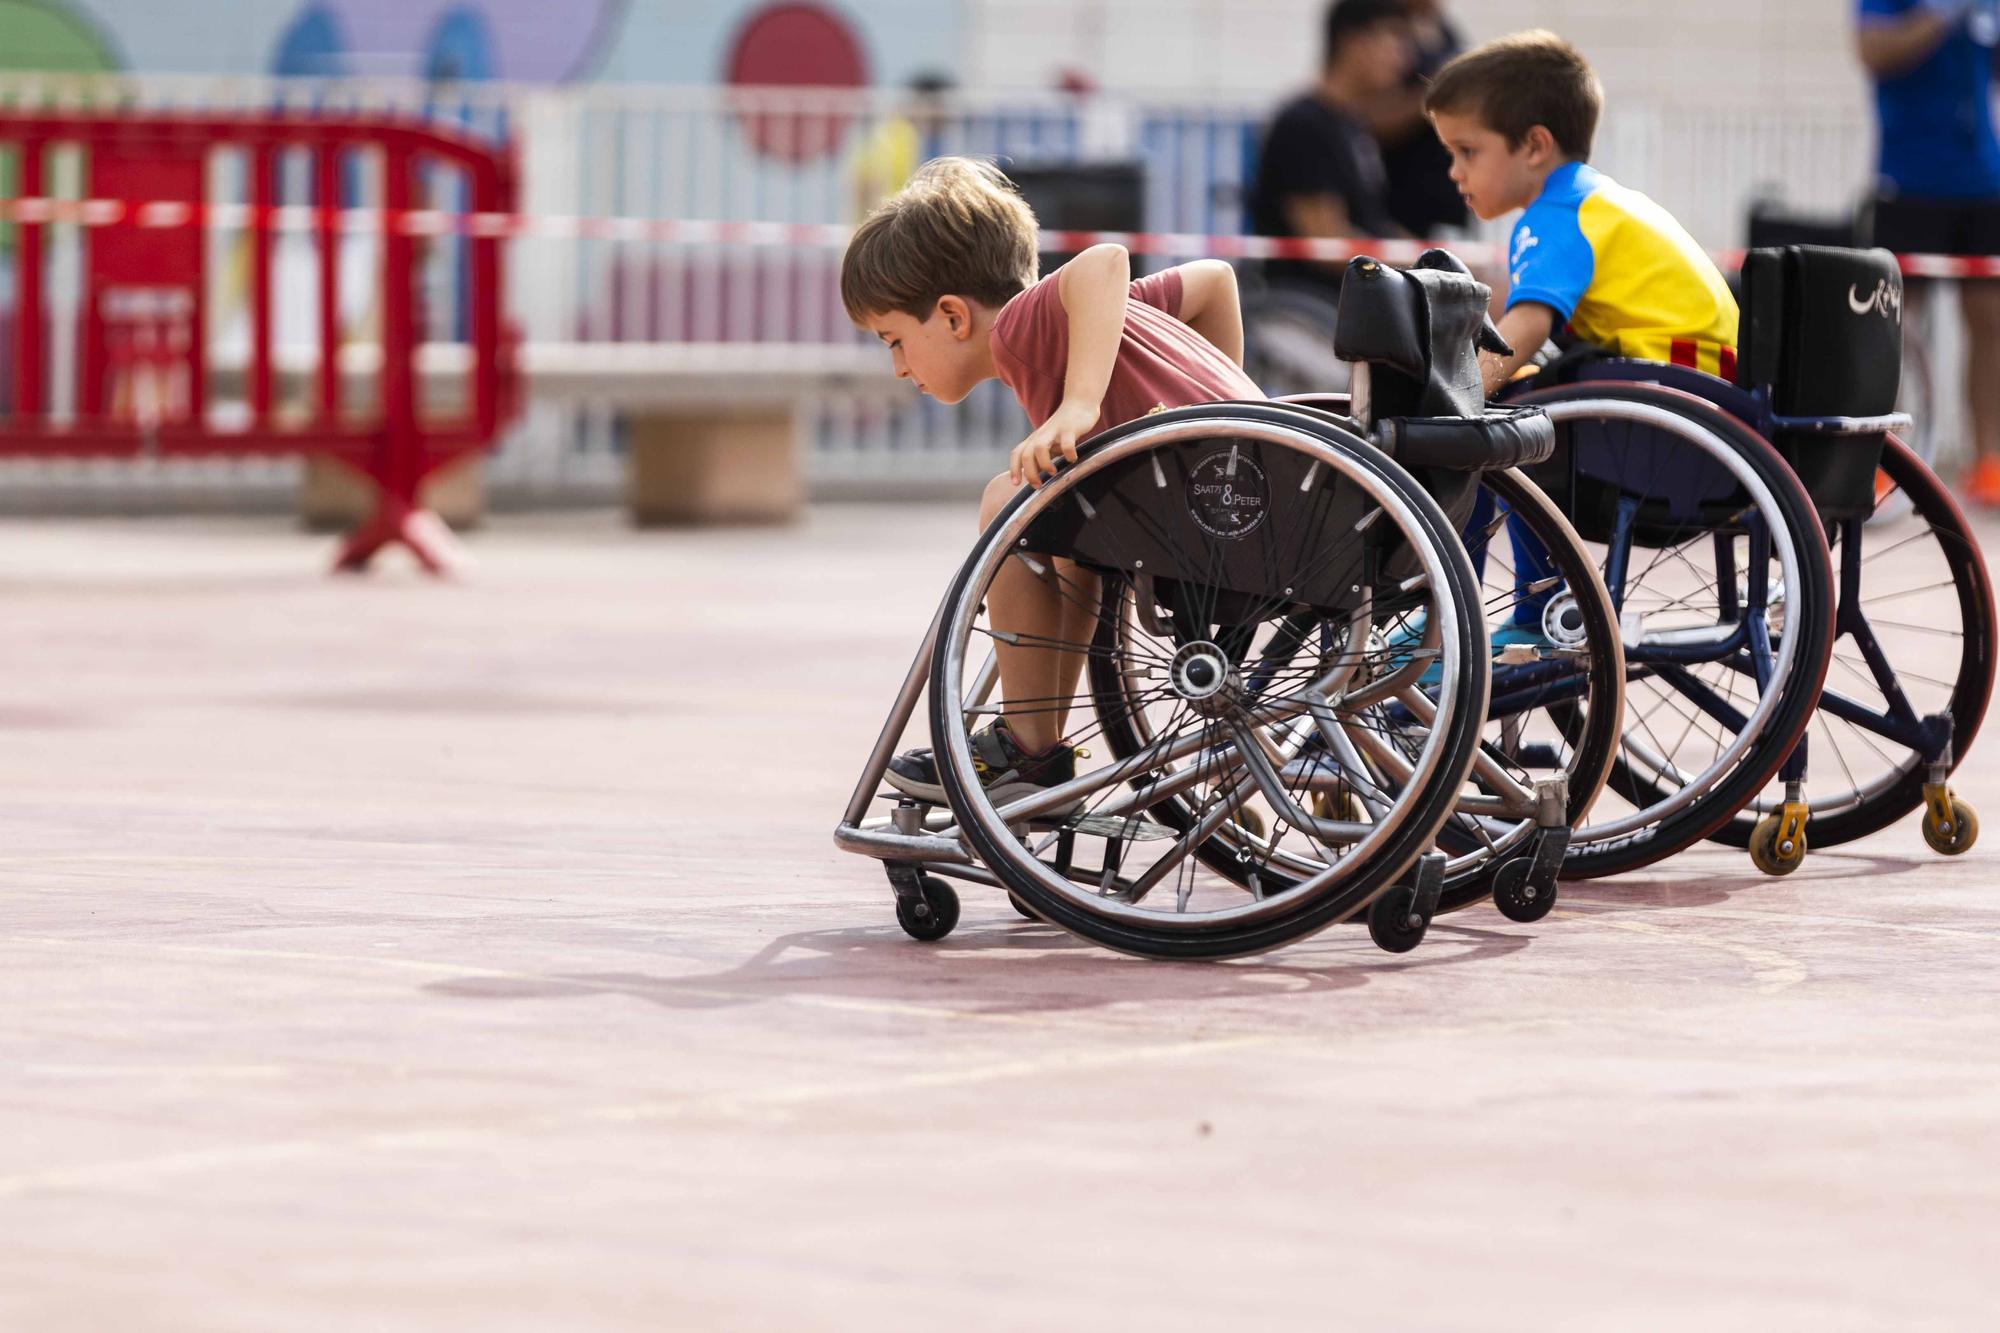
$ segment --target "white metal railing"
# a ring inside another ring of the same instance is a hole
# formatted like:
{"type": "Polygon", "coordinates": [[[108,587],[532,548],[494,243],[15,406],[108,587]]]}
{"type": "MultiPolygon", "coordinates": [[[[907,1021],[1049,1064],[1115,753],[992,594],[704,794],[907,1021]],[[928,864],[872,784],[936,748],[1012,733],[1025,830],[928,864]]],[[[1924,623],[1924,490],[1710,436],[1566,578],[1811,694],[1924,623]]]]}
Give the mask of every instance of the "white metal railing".
{"type": "MultiPolygon", "coordinates": [[[[1267,104],[1160,97],[1078,99],[1058,94],[964,95],[918,107],[901,91],[745,90],[712,87],[433,85],[404,81],[8,76],[0,81],[0,106],[192,108],[398,112],[517,142],[521,164],[521,209],[531,214],[847,223],[857,213],[857,154],[899,116],[915,127],[924,153],[961,152],[1039,163],[1129,159],[1143,165],[1147,231],[1240,233],[1249,171],[1267,104]]],[[[837,249],[794,250],[568,236],[509,241],[509,312],[530,342],[548,345],[615,343],[856,342],[837,301],[837,249]]],[[[1650,193],[1710,246],[1738,244],[1750,200],[1776,192],[1797,208],[1837,210],[1850,206],[1865,185],[1873,129],[1864,106],[1618,106],[1605,119],[1594,161],[1625,183],[1650,193]]],[[[825,477],[973,475],[990,469],[1024,424],[1004,392],[986,391],[962,410],[915,402],[900,410],[830,394],[815,402],[814,468],[825,477]]],[[[620,432],[615,407],[536,402],[502,449],[491,474],[496,488],[530,494],[613,493],[620,432]]]]}

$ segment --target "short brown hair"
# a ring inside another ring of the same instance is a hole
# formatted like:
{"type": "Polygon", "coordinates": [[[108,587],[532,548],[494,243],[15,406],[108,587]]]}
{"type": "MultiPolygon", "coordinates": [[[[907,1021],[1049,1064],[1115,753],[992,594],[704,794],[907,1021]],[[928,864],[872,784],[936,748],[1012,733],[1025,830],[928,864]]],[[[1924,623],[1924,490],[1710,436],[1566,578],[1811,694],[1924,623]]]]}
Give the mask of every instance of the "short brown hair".
{"type": "Polygon", "coordinates": [[[859,324],[868,316],[900,311],[920,320],[929,318],[941,296],[954,293],[991,307],[1001,306],[1036,281],[1038,228],[1033,212],[1008,178],[989,163],[961,157],[944,157],[924,165],[902,190],[875,209],[857,228],[846,249],[841,270],[841,296],[849,319],[859,324]]]}
{"type": "Polygon", "coordinates": [[[1581,53],[1555,33],[1538,29],[1502,37],[1466,52],[1446,64],[1431,82],[1425,101],[1426,113],[1472,114],[1487,128],[1505,137],[1510,146],[1518,146],[1535,124],[1546,127],[1565,156],[1578,161],[1588,160],[1603,102],[1602,86],[1581,53]]]}

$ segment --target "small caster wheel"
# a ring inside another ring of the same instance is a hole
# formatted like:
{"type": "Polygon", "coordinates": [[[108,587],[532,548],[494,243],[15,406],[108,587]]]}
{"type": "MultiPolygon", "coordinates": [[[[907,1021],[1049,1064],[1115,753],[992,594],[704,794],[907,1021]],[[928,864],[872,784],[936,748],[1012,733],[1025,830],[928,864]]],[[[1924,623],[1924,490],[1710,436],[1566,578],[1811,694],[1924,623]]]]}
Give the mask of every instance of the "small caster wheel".
{"type": "Polygon", "coordinates": [[[1253,838],[1262,839],[1266,836],[1267,826],[1261,812],[1252,807],[1245,806],[1237,811],[1234,821],[1253,838]]]}
{"type": "Polygon", "coordinates": [[[1493,892],[1495,907],[1509,920],[1524,924],[1539,921],[1552,910],[1558,894],[1554,884],[1540,890],[1529,881],[1533,858],[1517,857],[1502,863],[1496,871],[1493,892]]]}
{"type": "Polygon", "coordinates": [[[1371,938],[1383,950],[1393,953],[1403,953],[1414,949],[1423,939],[1430,922],[1416,911],[1416,894],[1408,885],[1396,885],[1376,898],[1369,907],[1367,922],[1371,938]]]}
{"type": "Polygon", "coordinates": [[[1036,921],[1040,920],[1026,906],[1017,894],[1009,892],[1007,896],[1010,904],[1021,917],[1030,921],[1036,921]]]}
{"type": "Polygon", "coordinates": [[[921,898],[897,898],[896,913],[898,922],[910,937],[927,942],[942,939],[954,929],[960,917],[960,904],[956,892],[940,878],[925,876],[921,882],[921,898]]]}
{"type": "Polygon", "coordinates": [[[1949,820],[1938,819],[1935,808],[1926,808],[1922,828],[1924,839],[1934,851],[1944,855],[1958,855],[1969,849],[1975,843],[1979,829],[1978,818],[1969,805],[1954,796],[1949,798],[1949,820]]]}
{"type": "Polygon", "coordinates": [[[1802,864],[1808,849],[1805,833],[1801,828],[1786,845],[1780,843],[1781,816],[1774,814],[1762,818],[1753,828],[1748,849],[1753,863],[1760,871],[1773,876],[1789,875],[1802,864]]]}

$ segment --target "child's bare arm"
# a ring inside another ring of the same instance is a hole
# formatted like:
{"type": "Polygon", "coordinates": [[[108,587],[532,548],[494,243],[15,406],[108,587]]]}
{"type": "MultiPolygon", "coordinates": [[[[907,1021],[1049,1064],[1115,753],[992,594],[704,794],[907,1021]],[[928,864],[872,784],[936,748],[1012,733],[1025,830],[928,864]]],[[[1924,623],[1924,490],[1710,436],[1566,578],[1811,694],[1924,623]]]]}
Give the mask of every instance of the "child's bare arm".
{"type": "Polygon", "coordinates": [[[1236,274],[1233,267],[1221,260],[1201,260],[1179,266],[1176,271],[1181,277],[1182,296],[1178,317],[1240,367],[1244,357],[1244,337],[1236,274]]]}
{"type": "Polygon", "coordinates": [[[1496,323],[1501,336],[1514,350],[1510,357],[1482,351],[1479,355],[1485,394],[1490,397],[1536,355],[1555,328],[1556,316],[1553,308],[1530,300],[1525,300],[1506,311],[1496,323]]]}
{"type": "Polygon", "coordinates": [[[1123,333],[1131,277],[1129,255],[1122,245],[1108,244],[1091,247],[1064,265],[1057,275],[1058,293],[1068,317],[1069,350],[1064,383],[1064,400],[1055,412],[1012,452],[1010,478],[1037,488],[1059,458],[1075,461],[1078,442],[1091,430],[1100,414],[1123,333]]]}

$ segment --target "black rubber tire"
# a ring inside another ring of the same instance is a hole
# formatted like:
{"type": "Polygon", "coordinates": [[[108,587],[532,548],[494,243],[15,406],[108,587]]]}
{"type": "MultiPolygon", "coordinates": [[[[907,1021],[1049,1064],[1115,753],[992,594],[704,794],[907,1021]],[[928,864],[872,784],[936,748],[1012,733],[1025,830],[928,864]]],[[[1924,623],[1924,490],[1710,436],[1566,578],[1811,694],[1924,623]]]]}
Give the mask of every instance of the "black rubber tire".
{"type": "MultiPolygon", "coordinates": [[[[1093,913],[1045,888],[1012,863],[1021,848],[993,840],[978,820],[967,817],[968,794],[949,760],[938,766],[948,801],[977,857],[1040,918],[1116,951],[1162,959],[1220,959],[1268,951],[1307,936],[1361,910],[1426,850],[1450,807],[1443,795],[1411,813],[1342,890],[1300,900],[1295,908],[1252,922],[1215,922],[1205,928],[1165,929],[1093,913]]],[[[1084,457],[1139,431],[1206,418],[1231,418],[1311,433],[1349,454],[1409,508],[1425,542],[1438,551],[1448,586],[1440,592],[1459,606],[1478,606],[1478,585],[1455,530],[1429,493],[1383,452],[1346,429],[1265,403],[1230,403],[1174,410],[1149,416],[1110,430],[1086,443],[1084,457]]],[[[1474,759],[1485,714],[1488,673],[1475,671],[1439,754],[1440,792],[1457,792],[1474,759]]],[[[999,514],[959,570],[946,599],[941,625],[950,626],[972,592],[969,586],[982,553],[1021,508],[1047,495],[1044,490],[1020,493],[999,514]]],[[[961,684],[946,679],[946,654],[934,653],[927,697],[934,746],[944,758],[943,739],[961,684]]],[[[1460,660],[1483,662],[1488,650],[1484,625],[1461,616],[1460,660]]]]}
{"type": "MultiPolygon", "coordinates": [[[[1567,880],[1618,874],[1648,866],[1699,842],[1724,825],[1764,788],[1785,762],[1810,723],[1829,664],[1833,634],[1834,583],[1819,516],[1797,476],[1772,445],[1736,419],[1700,397],[1657,384],[1593,381],[1524,393],[1508,401],[1517,406],[1535,406],[1609,400],[1650,404],[1689,418],[1730,444],[1770,491],[1787,530],[1795,535],[1802,587],[1788,592],[1786,633],[1799,635],[1800,655],[1765,732],[1739,762],[1699,799],[1664,819],[1616,839],[1592,842],[1583,828],[1571,844],[1561,874],[1567,880]]],[[[1649,783],[1621,759],[1614,766],[1609,788],[1642,809],[1671,794],[1649,783]]]]}
{"type": "Polygon", "coordinates": [[[903,930],[914,939],[926,942],[934,942],[948,936],[958,923],[961,911],[960,902],[955,890],[944,880],[927,875],[921,882],[923,904],[929,908],[929,915],[918,916],[915,902],[899,895],[896,901],[896,917],[903,930]]]}
{"type": "Polygon", "coordinates": [[[1430,918],[1420,918],[1414,927],[1409,923],[1415,914],[1415,892],[1406,885],[1396,885],[1378,896],[1370,905],[1366,915],[1368,931],[1375,944],[1386,952],[1401,954],[1415,949],[1427,933],[1430,918]]]}
{"type": "MultiPolygon", "coordinates": [[[[1978,733],[1990,700],[1996,635],[1994,590],[1973,531],[1949,490],[1907,445],[1892,435],[1885,444],[1880,467],[1909,497],[1915,510],[1940,537],[1939,547],[1951,571],[1964,631],[1949,706],[1953,721],[1953,754],[1961,760],[1978,733]]],[[[1896,823],[1923,805],[1927,766],[1919,762],[1894,785],[1850,807],[1813,812],[1809,829],[1813,845],[1824,848],[1856,840],[1896,823]]],[[[1711,835],[1716,842],[1747,849],[1759,816],[1746,810],[1711,835]]],[[[1809,776],[1805,792],[1810,806],[1812,790],[1809,776]]]]}
{"type": "Polygon", "coordinates": [[[1039,920],[1017,895],[1010,891],[1007,896],[1009,903],[1019,916],[1030,921],[1035,921],[1039,920]]]}

